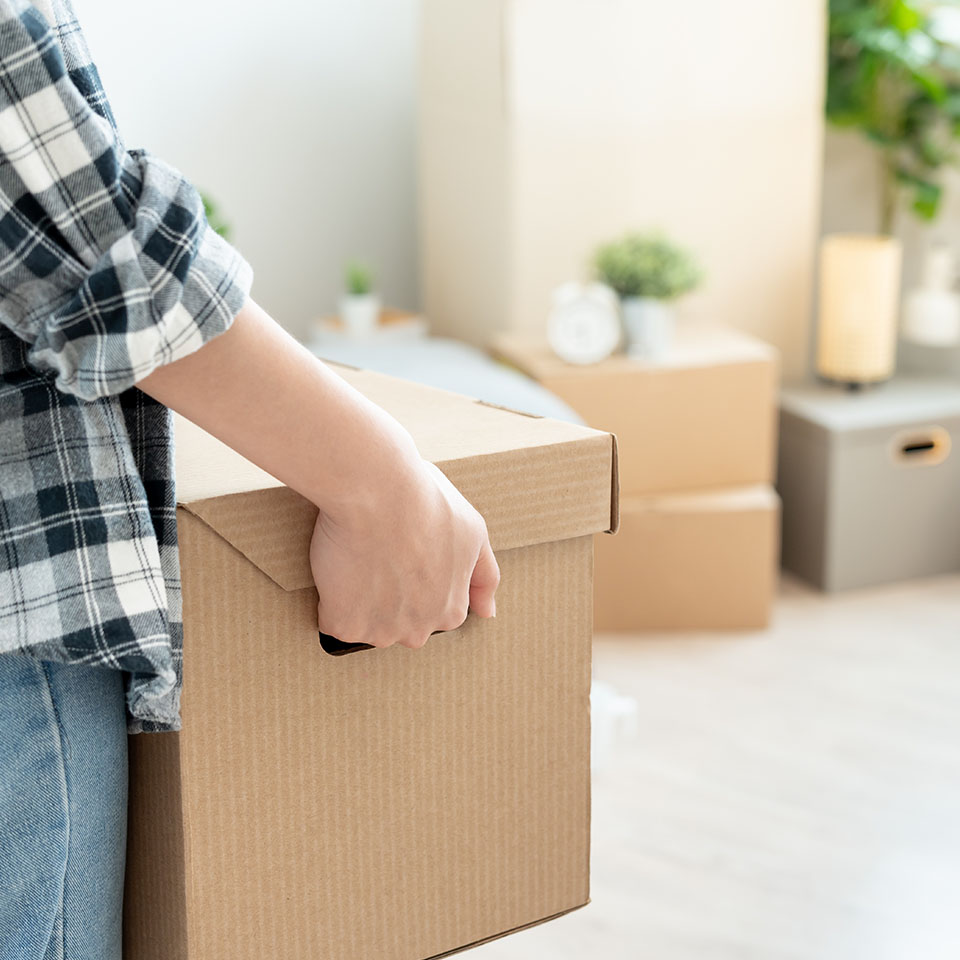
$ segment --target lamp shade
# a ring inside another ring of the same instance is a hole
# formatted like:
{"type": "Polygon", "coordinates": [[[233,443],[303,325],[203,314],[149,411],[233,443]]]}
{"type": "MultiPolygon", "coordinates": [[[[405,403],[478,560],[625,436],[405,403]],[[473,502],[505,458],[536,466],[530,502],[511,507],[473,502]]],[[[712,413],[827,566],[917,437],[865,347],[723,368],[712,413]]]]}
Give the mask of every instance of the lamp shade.
{"type": "Polygon", "coordinates": [[[897,238],[875,235],[836,234],[825,237],[822,242],[820,256],[820,285],[817,354],[817,370],[824,378],[849,383],[867,383],[885,380],[892,375],[895,362],[902,256],[902,246],[897,238]]]}

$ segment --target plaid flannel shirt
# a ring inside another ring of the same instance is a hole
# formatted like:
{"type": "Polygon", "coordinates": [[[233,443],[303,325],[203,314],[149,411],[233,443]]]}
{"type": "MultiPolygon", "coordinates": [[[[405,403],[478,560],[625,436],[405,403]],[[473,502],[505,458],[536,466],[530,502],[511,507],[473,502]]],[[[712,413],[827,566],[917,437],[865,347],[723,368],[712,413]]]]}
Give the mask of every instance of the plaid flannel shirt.
{"type": "Polygon", "coordinates": [[[248,295],[253,273],[244,259],[207,225],[199,193],[179,172],[144,150],[125,149],[69,0],[0,0],[0,651],[124,670],[131,732],[178,729],[182,639],[170,417],[168,410],[134,387],[158,366],[187,355],[227,328],[248,295]]]}

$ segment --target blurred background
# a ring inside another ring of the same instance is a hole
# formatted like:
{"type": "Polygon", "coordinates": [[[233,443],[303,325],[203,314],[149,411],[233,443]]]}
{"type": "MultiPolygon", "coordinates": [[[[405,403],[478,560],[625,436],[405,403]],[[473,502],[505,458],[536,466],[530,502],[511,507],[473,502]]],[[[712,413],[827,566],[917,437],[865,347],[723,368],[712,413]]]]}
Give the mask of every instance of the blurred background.
{"type": "MultiPolygon", "coordinates": [[[[479,19],[457,0],[425,15],[420,0],[295,3],[279,21],[266,23],[261,5],[238,0],[227,17],[217,3],[170,0],[159,23],[150,5],[85,0],[80,9],[94,54],[125,137],[173,162],[215,199],[234,227],[232,238],[256,268],[257,297],[285,325],[302,336],[315,316],[335,309],[346,261],[362,257],[374,267],[385,299],[407,309],[421,309],[425,294],[419,213],[429,201],[418,189],[418,124],[423,30],[441,26],[442,8],[479,19]],[[150,57],[130,38],[151,36],[150,57]]],[[[595,170],[584,156],[575,174],[557,171],[555,202],[569,218],[604,193],[606,211],[595,213],[578,241],[583,254],[598,237],[624,226],[656,224],[683,234],[711,266],[739,241],[748,247],[736,279],[711,268],[709,296],[730,296],[741,275],[768,284],[754,245],[812,250],[811,231],[874,230],[879,182],[871,145],[858,132],[829,128],[823,117],[826,13],[823,3],[785,0],[774,9],[758,0],[719,4],[696,0],[660,5],[634,0],[599,0],[589,5],[527,1],[515,4],[490,3],[470,41],[479,59],[496,53],[481,49],[483,30],[503,30],[506,44],[523,45],[537,35],[537,62],[517,59],[502,80],[512,86],[513,109],[560,113],[573,125],[588,114],[595,138],[606,124],[631,142],[595,170]],[[538,82],[557,95],[552,104],[536,103],[538,82]],[[635,165],[628,182],[613,180],[620,164],[635,165]],[[629,111],[634,129],[627,133],[617,111],[629,111]]],[[[809,338],[808,290],[803,291],[787,318],[758,318],[759,306],[745,312],[744,324],[796,353],[784,362],[800,371],[809,338]]],[[[960,232],[960,207],[954,171],[946,171],[944,205],[935,229],[905,216],[899,227],[908,241],[906,281],[915,277],[928,230],[956,241],[960,232]]],[[[545,317],[549,287],[583,270],[575,253],[561,266],[542,282],[532,324],[545,317]]],[[[467,97],[470,78],[453,70],[448,77],[451,95],[467,97]]],[[[495,64],[483,64],[492,94],[495,64]]],[[[792,282],[803,287],[802,269],[794,264],[792,282]]]]}
{"type": "Polygon", "coordinates": [[[295,2],[278,13],[246,0],[226,8],[213,0],[171,0],[159,18],[154,6],[101,0],[80,0],[76,7],[127,145],[141,145],[174,164],[214,199],[233,227],[231,238],[255,268],[257,299],[294,333],[304,334],[312,318],[333,309],[340,293],[344,265],[349,258],[362,257],[375,264],[381,287],[391,302],[414,308],[419,304],[416,167],[417,116],[416,79],[420,4],[414,0],[295,2]]]}
{"type": "Polygon", "coordinates": [[[566,918],[480,948],[481,956],[682,960],[936,960],[960,955],[960,454],[960,299],[956,255],[960,240],[960,3],[917,0],[387,0],[263,3],[167,0],[161,19],[148,4],[77,0],[78,10],[127,145],[147,147],[194,180],[255,270],[254,297],[319,355],[426,381],[520,409],[583,420],[620,436],[621,533],[596,541],[594,904],[566,918]]]}

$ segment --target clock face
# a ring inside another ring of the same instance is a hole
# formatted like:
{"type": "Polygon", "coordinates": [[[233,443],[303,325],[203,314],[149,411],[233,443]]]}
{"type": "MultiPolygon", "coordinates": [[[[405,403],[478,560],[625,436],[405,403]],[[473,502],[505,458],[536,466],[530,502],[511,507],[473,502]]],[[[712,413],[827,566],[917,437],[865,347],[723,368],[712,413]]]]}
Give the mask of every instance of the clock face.
{"type": "Polygon", "coordinates": [[[618,345],[620,338],[620,325],[615,298],[609,289],[595,285],[585,288],[567,285],[558,290],[554,297],[554,305],[548,320],[548,342],[560,358],[570,363],[583,364],[595,363],[608,357],[618,345]]]}

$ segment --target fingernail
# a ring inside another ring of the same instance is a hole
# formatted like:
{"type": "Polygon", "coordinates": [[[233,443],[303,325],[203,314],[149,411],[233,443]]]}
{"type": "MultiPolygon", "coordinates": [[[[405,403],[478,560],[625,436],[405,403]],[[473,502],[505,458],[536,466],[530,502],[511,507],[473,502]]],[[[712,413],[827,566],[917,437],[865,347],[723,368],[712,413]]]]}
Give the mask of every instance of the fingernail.
{"type": "Polygon", "coordinates": [[[494,619],[496,616],[496,602],[495,597],[492,601],[492,611],[491,615],[494,619]]]}

